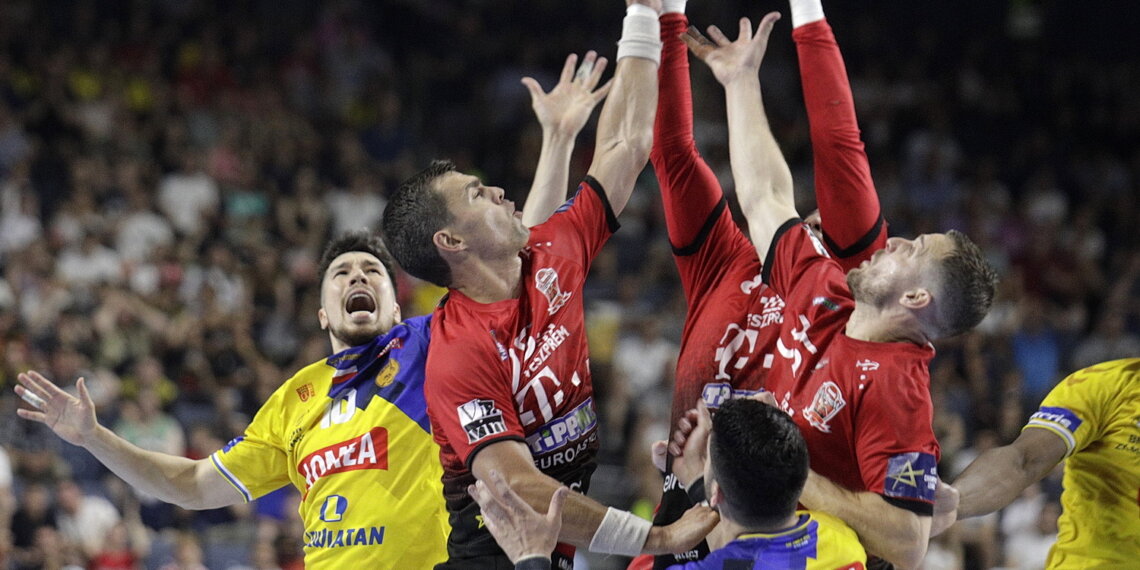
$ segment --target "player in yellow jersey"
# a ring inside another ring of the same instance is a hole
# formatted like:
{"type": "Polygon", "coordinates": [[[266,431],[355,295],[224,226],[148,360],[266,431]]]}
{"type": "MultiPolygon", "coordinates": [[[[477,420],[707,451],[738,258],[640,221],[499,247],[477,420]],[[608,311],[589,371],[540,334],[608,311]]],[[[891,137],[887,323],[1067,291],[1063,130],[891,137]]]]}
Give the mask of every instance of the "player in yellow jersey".
{"type": "MultiPolygon", "coordinates": [[[[681,421],[685,425],[674,440],[682,442],[674,451],[673,472],[686,487],[695,504],[706,500],[721,513],[723,533],[732,540],[721,546],[710,536],[712,551],[705,559],[669,567],[678,570],[824,569],[863,570],[867,556],[854,531],[839,519],[821,512],[795,510],[808,473],[808,452],[804,437],[789,416],[776,407],[748,398],[728,400],[711,419],[703,401],[681,421]]],[[[496,471],[488,481],[480,481],[468,490],[480,504],[487,526],[519,570],[538,570],[549,568],[548,555],[557,536],[562,497],[555,495],[546,515],[539,515],[517,496],[496,471]]]]}
{"type": "Polygon", "coordinates": [[[1014,500],[1024,488],[1040,479],[1065,459],[1059,538],[1048,556],[1047,568],[1109,568],[1134,567],[1140,560],[1140,357],[1101,363],[1069,375],[1049,393],[1013,443],[981,454],[953,483],[959,494],[956,513],[949,504],[937,506],[935,532],[944,529],[956,519],[977,516],[999,510],[1014,500]]]}
{"type": "Polygon", "coordinates": [[[306,567],[419,568],[444,559],[448,527],[441,492],[441,469],[427,420],[422,384],[428,334],[426,316],[401,321],[388,254],[379,238],[363,232],[348,234],[330,243],[321,259],[321,307],[317,315],[323,329],[328,330],[334,354],[299,371],[268,399],[243,434],[207,459],[195,460],[139,449],[99,424],[83,378],[77,381],[78,397],[72,396],[35,371],[18,375],[17,393],[35,409],[18,409],[20,417],[44,423],[66,441],[85,448],[134,488],[188,509],[216,508],[251,500],[290,483],[303,494],[299,509],[305,527],[304,546],[306,567]]]}

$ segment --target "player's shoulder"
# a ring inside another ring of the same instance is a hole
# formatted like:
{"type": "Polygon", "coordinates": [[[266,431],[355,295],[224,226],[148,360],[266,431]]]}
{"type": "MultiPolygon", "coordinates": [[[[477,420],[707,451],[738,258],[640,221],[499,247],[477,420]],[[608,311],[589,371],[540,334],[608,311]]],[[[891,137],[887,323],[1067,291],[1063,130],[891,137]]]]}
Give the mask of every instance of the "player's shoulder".
{"type": "Polygon", "coordinates": [[[847,564],[857,561],[866,562],[866,552],[854,530],[839,518],[820,511],[804,511],[809,515],[812,521],[818,524],[817,534],[819,542],[819,552],[818,557],[821,562],[847,564]]]}
{"type": "Polygon", "coordinates": [[[1096,364],[1076,371],[1069,375],[1065,380],[1074,385],[1090,382],[1096,384],[1105,385],[1109,384],[1127,390],[1140,390],[1140,358],[1125,358],[1096,364]]]}
{"type": "Polygon", "coordinates": [[[1140,395],[1140,358],[1129,358],[1100,363],[1075,371],[1057,384],[1045,400],[1055,402],[1073,397],[1078,397],[1090,400],[1109,400],[1118,398],[1133,399],[1140,395]]]}

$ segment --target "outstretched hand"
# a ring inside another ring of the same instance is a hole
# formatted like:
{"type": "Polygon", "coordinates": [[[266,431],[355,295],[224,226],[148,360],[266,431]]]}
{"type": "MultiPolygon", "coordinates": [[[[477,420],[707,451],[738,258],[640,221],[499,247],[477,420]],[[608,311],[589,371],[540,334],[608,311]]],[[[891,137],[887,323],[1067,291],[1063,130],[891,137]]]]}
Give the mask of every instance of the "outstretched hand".
{"type": "Polygon", "coordinates": [[[513,491],[501,473],[491,469],[488,481],[480,480],[466,489],[480,506],[485,525],[512,562],[533,556],[549,557],[555,547],[561,528],[562,507],[570,490],[561,486],[552,495],[546,514],[540,514],[513,491]]]}
{"type": "Polygon", "coordinates": [[[780,17],[779,12],[770,12],[761,21],[754,36],[749,18],[741,18],[739,25],[739,35],[735,41],[730,41],[718,27],[712,25],[708,29],[709,37],[705,37],[694,27],[690,26],[681,37],[693,53],[710,67],[718,81],[725,86],[739,79],[757,75],[766,50],[770,34],[775,23],[780,17]]]}
{"type": "Polygon", "coordinates": [[[574,137],[581,131],[593,110],[607,95],[612,85],[612,80],[597,88],[608,62],[605,57],[599,57],[592,49],[583,57],[581,65],[577,67],[578,57],[575,53],[567,57],[559,81],[550,92],[545,92],[533,77],[524,77],[521,81],[530,93],[534,112],[544,130],[551,130],[574,137]]]}
{"type": "Polygon", "coordinates": [[[15,391],[24,401],[32,405],[34,409],[17,408],[17,414],[22,418],[45,424],[64,440],[72,444],[82,446],[86,438],[91,435],[97,426],[95,407],[86,387],[85,379],[81,378],[77,381],[78,398],[67,393],[41,374],[33,370],[18,375],[15,391]]]}

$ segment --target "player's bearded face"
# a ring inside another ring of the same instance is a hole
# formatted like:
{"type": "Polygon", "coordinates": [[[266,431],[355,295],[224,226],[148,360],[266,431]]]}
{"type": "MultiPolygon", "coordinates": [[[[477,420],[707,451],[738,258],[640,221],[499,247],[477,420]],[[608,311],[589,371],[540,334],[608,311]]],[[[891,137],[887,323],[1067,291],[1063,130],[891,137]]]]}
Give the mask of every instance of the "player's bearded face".
{"type": "Polygon", "coordinates": [[[322,283],[321,309],[319,315],[322,327],[330,332],[333,337],[348,347],[364,344],[385,333],[398,322],[400,317],[391,279],[383,265],[375,256],[364,252],[349,252],[339,256],[331,263],[322,283]]]}

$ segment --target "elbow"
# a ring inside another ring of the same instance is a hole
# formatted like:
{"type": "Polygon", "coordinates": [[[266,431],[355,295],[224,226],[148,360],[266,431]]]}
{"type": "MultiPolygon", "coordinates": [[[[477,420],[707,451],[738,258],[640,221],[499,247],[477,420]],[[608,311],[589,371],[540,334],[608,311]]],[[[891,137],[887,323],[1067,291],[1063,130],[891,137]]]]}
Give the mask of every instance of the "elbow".
{"type": "Polygon", "coordinates": [[[824,147],[834,152],[855,151],[863,151],[864,147],[859,129],[854,126],[841,125],[837,126],[820,125],[811,127],[810,138],[814,147],[824,147]]]}

